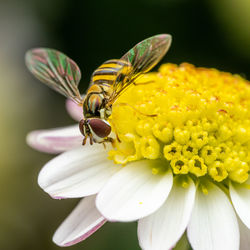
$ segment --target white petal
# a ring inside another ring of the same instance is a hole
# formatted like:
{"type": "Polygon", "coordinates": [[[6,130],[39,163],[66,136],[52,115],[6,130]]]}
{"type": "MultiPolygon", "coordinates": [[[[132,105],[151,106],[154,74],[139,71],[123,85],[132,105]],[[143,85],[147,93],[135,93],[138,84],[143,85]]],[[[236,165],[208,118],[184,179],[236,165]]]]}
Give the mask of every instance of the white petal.
{"type": "Polygon", "coordinates": [[[83,111],[82,106],[80,106],[71,100],[69,99],[67,99],[66,102],[66,109],[67,111],[74,120],[79,121],[82,119],[83,119],[83,111]]]}
{"type": "Polygon", "coordinates": [[[38,180],[39,185],[54,198],[62,198],[83,197],[97,193],[114,173],[120,169],[120,166],[107,159],[107,150],[101,145],[96,144],[92,146],[81,146],[81,147],[64,153],[56,157],[50,161],[44,166],[39,175],[38,180]]]}
{"type": "Polygon", "coordinates": [[[87,238],[102,226],[106,221],[98,211],[95,206],[95,196],[91,196],[85,198],[81,200],[77,206],[72,212],[60,226],[55,233],[53,237],[53,241],[60,246],[69,246],[77,243],[87,238]]]}
{"type": "Polygon", "coordinates": [[[224,249],[229,250],[239,250],[239,230],[238,226],[237,219],[232,206],[229,200],[223,191],[212,183],[207,183],[208,194],[206,195],[201,191],[201,187],[197,189],[195,203],[190,222],[187,231],[189,240],[194,250],[220,250],[224,249]]]}
{"type": "Polygon", "coordinates": [[[189,185],[187,188],[183,188],[180,184],[177,177],[175,179],[174,184],[170,193],[166,201],[162,207],[153,214],[140,220],[138,224],[138,236],[140,245],[142,249],[149,250],[162,250],[171,249],[178,241],[181,237],[185,230],[189,221],[191,214],[195,198],[195,194],[196,188],[190,177],[189,180],[189,185]]]}
{"type": "Polygon", "coordinates": [[[97,207],[104,217],[111,221],[133,221],[146,216],[152,213],[160,207],[166,199],[171,189],[173,180],[172,174],[169,170],[167,173],[155,175],[152,174],[152,168],[151,164],[163,164],[159,161],[153,161],[145,160],[131,163],[126,166],[112,177],[97,196],[96,203],[97,207]]]}
{"type": "Polygon", "coordinates": [[[240,219],[238,219],[238,221],[240,232],[240,250],[249,250],[250,246],[250,229],[249,229],[244,225],[240,219]]]}
{"type": "Polygon", "coordinates": [[[45,130],[39,130],[30,132],[27,137],[27,142],[31,147],[43,152],[52,153],[58,153],[69,150],[78,146],[82,144],[83,137],[81,134],[77,125],[72,125],[74,126],[70,126],[61,128],[45,130]]]}
{"type": "Polygon", "coordinates": [[[233,203],[235,209],[238,215],[245,225],[249,228],[250,228],[250,191],[248,188],[244,187],[244,184],[242,184],[230,183],[230,193],[231,199],[233,203]]]}

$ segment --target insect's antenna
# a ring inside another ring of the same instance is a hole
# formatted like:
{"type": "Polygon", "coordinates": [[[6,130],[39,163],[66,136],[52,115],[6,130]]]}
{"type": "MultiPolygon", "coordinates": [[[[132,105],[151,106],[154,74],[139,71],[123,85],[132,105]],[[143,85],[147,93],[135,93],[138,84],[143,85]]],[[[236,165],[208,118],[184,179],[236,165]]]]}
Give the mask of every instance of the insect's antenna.
{"type": "Polygon", "coordinates": [[[156,114],[146,114],[140,111],[134,107],[127,103],[118,103],[113,105],[114,106],[127,106],[134,110],[136,112],[144,116],[153,117],[159,116],[156,114]]]}

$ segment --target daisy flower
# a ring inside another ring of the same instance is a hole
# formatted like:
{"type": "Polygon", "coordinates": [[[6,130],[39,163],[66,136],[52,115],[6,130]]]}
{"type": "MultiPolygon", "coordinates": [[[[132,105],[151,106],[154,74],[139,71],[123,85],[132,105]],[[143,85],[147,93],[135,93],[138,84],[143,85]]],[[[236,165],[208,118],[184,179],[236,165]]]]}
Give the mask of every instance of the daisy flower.
{"type": "MultiPolygon", "coordinates": [[[[140,247],[146,250],[166,250],[174,247],[185,231],[192,248],[196,250],[226,250],[249,249],[250,239],[250,182],[249,178],[250,148],[250,83],[238,75],[222,72],[215,69],[198,68],[186,63],[179,66],[172,64],[163,64],[157,72],[145,74],[137,83],[150,82],[149,84],[139,84],[128,89],[115,103],[109,121],[118,134],[121,142],[116,142],[114,147],[109,146],[105,148],[99,144],[81,146],[82,137],[77,125],[58,129],[35,131],[30,133],[27,138],[28,144],[38,150],[50,153],[61,153],[45,165],[39,175],[38,182],[42,189],[55,199],[84,197],[55,233],[52,241],[61,246],[69,246],[87,238],[107,221],[120,222],[138,221],[138,236],[140,247]],[[118,103],[129,103],[125,106],[118,103]]],[[[79,121],[82,117],[82,110],[71,101],[67,101],[67,108],[72,117],[79,121]]]]}

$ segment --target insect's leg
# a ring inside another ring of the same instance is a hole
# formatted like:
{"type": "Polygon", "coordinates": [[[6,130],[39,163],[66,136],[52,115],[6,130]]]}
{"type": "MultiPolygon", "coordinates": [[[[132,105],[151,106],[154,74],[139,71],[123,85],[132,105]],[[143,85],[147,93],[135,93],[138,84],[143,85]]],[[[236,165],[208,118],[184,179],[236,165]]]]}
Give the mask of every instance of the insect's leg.
{"type": "Polygon", "coordinates": [[[87,136],[86,134],[85,136],[82,143],[83,146],[86,144],[87,136]]]}
{"type": "Polygon", "coordinates": [[[102,142],[102,144],[104,147],[104,149],[106,149],[106,145],[105,142],[106,141],[102,142]]]}
{"type": "Polygon", "coordinates": [[[114,148],[115,144],[115,140],[113,139],[114,138],[109,137],[105,138],[104,142],[107,142],[111,143],[114,148]]]}
{"type": "Polygon", "coordinates": [[[138,113],[144,116],[152,117],[156,117],[157,115],[158,114],[153,114],[149,115],[151,114],[146,114],[140,111],[134,107],[127,103],[116,103],[113,105],[118,106],[128,106],[129,107],[138,113]]]}
{"type": "Polygon", "coordinates": [[[117,132],[115,132],[117,141],[120,143],[121,143],[121,141],[119,137],[117,132]]]}
{"type": "Polygon", "coordinates": [[[117,141],[120,143],[121,141],[119,137],[117,132],[117,128],[115,124],[113,122],[112,124],[114,129],[114,133],[115,131],[117,141]]]}
{"type": "Polygon", "coordinates": [[[101,142],[98,143],[102,143],[105,149],[106,149],[106,144],[104,143],[111,143],[114,148],[115,144],[115,140],[113,138],[109,137],[106,138],[101,142]]]}
{"type": "Polygon", "coordinates": [[[93,138],[92,134],[89,134],[90,141],[90,145],[93,145],[93,138]]]}

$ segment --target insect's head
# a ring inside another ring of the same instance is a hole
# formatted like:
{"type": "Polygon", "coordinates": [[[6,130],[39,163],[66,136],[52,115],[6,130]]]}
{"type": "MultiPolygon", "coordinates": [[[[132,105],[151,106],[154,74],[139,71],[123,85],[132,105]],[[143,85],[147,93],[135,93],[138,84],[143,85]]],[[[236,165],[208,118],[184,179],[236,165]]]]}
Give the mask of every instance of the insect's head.
{"type": "Polygon", "coordinates": [[[84,146],[86,143],[86,141],[89,136],[90,139],[90,143],[92,146],[93,142],[103,142],[106,137],[111,133],[111,127],[109,123],[105,120],[97,118],[89,118],[87,119],[82,119],[79,123],[79,128],[82,134],[84,135],[83,144],[84,146]]]}

